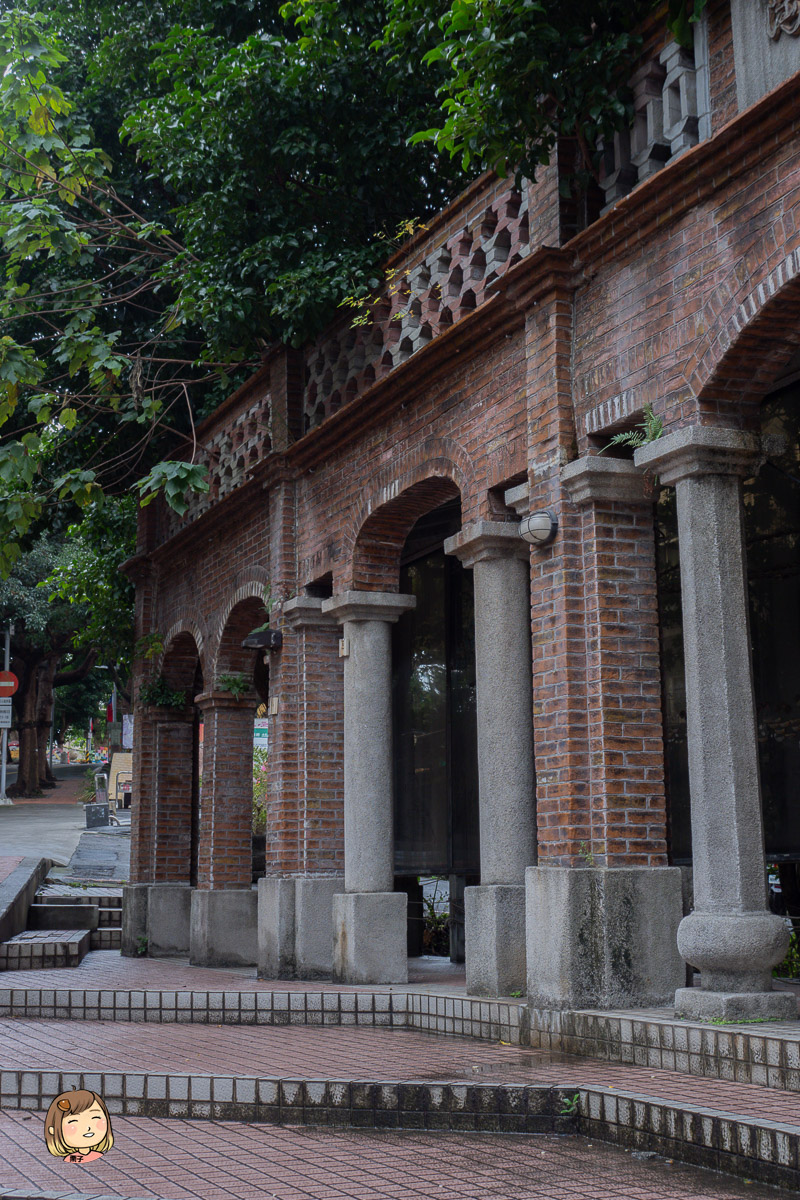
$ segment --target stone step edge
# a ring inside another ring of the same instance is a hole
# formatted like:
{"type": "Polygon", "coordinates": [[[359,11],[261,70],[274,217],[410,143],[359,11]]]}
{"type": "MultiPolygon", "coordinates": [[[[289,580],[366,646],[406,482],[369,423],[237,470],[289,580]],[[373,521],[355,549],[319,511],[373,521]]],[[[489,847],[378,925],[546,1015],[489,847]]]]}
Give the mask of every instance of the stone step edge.
{"type": "Polygon", "coordinates": [[[36,1070],[0,1071],[0,1107],[7,1109],[45,1111],[53,1096],[75,1085],[102,1094],[113,1116],[239,1121],[372,1129],[407,1129],[510,1134],[533,1133],[576,1133],[631,1149],[653,1151],[663,1156],[777,1186],[800,1188],[800,1126],[689,1104],[679,1104],[654,1096],[604,1087],[475,1083],[471,1082],[308,1080],[193,1074],[146,1074],[110,1072],[54,1072],[36,1070]]]}
{"type": "Polygon", "coordinates": [[[181,991],[150,989],[112,989],[18,988],[0,986],[0,1017],[20,1017],[60,1020],[114,1020],[160,1023],[299,1025],[359,1025],[421,1030],[435,1033],[520,1044],[520,1005],[511,1001],[487,1001],[457,996],[409,992],[310,992],[286,990],[238,991],[181,991]]]}
{"type": "Polygon", "coordinates": [[[800,1092],[800,1023],[759,1022],[757,1026],[715,1025],[679,1020],[667,1015],[611,1013],[600,1010],[554,1010],[525,1007],[521,1015],[520,1042],[534,1049],[553,1051],[628,1065],[675,1071],[692,1076],[753,1085],[790,1092],[800,1092]]]}

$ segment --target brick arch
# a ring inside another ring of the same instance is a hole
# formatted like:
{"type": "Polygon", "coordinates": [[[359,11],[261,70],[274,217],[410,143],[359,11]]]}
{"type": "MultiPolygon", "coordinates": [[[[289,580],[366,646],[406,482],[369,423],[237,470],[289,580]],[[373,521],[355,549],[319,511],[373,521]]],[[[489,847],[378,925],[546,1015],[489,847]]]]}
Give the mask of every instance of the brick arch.
{"type": "Polygon", "coordinates": [[[164,648],[160,658],[159,671],[170,686],[176,689],[187,689],[194,688],[198,666],[204,680],[206,676],[205,661],[206,640],[199,626],[192,620],[178,620],[169,629],[164,639],[164,648]]]}
{"type": "Polygon", "coordinates": [[[687,371],[687,378],[697,400],[700,417],[719,423],[742,424],[754,419],[756,407],[800,346],[800,248],[787,253],[773,254],[768,263],[769,269],[740,281],[736,271],[715,294],[717,306],[721,295],[727,299],[694,354],[692,372],[687,371]]]}
{"type": "Polygon", "coordinates": [[[265,623],[264,594],[265,582],[250,579],[237,587],[230,595],[221,613],[217,628],[216,649],[213,659],[215,680],[221,673],[243,673],[249,676],[253,671],[254,651],[242,647],[241,642],[253,628],[265,623]]]}
{"type": "Polygon", "coordinates": [[[345,554],[343,586],[347,588],[396,591],[399,583],[399,555],[409,531],[418,519],[442,503],[460,496],[465,509],[477,508],[478,500],[473,464],[462,447],[450,439],[429,438],[413,451],[399,456],[373,473],[364,483],[361,502],[353,513],[343,539],[345,554]]]}

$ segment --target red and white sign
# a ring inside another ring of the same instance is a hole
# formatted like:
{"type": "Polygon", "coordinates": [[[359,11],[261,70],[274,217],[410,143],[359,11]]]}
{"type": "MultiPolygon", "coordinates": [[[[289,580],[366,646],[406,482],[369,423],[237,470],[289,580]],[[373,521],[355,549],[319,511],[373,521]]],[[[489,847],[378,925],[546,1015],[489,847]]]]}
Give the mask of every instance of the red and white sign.
{"type": "Polygon", "coordinates": [[[0,671],[0,697],[9,697],[17,692],[19,684],[19,680],[12,672],[6,671],[0,671]]]}

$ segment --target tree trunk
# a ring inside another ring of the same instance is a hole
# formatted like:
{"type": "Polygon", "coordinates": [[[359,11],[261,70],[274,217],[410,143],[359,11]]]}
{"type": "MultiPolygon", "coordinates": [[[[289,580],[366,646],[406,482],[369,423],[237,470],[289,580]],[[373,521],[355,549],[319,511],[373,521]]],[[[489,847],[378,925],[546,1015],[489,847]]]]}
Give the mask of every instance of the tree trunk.
{"type": "Polygon", "coordinates": [[[38,796],[42,794],[39,784],[38,753],[36,722],[36,709],[39,668],[42,656],[38,654],[23,661],[22,669],[17,668],[20,686],[15,696],[16,724],[19,737],[18,773],[16,782],[7,788],[7,795],[14,797],[31,796],[38,796]]]}
{"type": "Polygon", "coordinates": [[[47,751],[54,699],[53,685],[60,659],[56,657],[49,657],[40,667],[39,672],[36,711],[37,760],[40,787],[56,788],[56,781],[50,766],[47,751]]]}

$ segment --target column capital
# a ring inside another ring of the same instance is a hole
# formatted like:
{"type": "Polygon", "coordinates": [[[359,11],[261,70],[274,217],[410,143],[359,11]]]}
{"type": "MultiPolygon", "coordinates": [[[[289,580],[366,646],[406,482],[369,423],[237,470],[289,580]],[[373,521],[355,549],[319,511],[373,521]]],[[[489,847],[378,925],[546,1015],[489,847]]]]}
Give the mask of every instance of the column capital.
{"type": "Polygon", "coordinates": [[[661,484],[672,485],[686,478],[707,475],[721,475],[748,476],[756,471],[761,450],[760,442],[756,435],[733,429],[710,426],[691,425],[662,437],[636,450],[633,457],[636,466],[657,471],[661,484]]]}
{"type": "Polygon", "coordinates": [[[561,480],[567,494],[572,502],[579,505],[595,502],[619,502],[627,504],[652,504],[654,498],[652,488],[648,494],[644,472],[630,460],[603,457],[599,455],[588,455],[566,464],[561,470],[561,480]]]}
{"type": "Polygon", "coordinates": [[[323,611],[322,607],[324,602],[322,598],[313,596],[301,595],[286,601],[283,607],[283,616],[284,622],[289,629],[296,630],[312,627],[317,627],[330,630],[337,628],[337,622],[334,616],[323,611]]]}
{"type": "Polygon", "coordinates": [[[491,559],[506,558],[518,558],[530,563],[530,547],[520,536],[517,522],[495,522],[480,520],[463,527],[461,531],[444,542],[445,553],[453,555],[461,560],[465,567],[471,568],[477,563],[491,559]]]}
{"type": "Polygon", "coordinates": [[[387,592],[374,592],[362,590],[349,590],[335,595],[322,601],[321,610],[323,614],[330,614],[337,622],[378,620],[393,623],[397,621],[403,613],[416,607],[416,598],[410,595],[387,592]]]}

